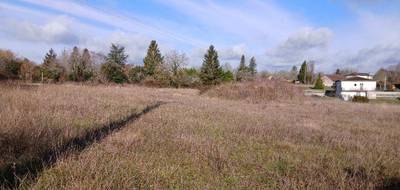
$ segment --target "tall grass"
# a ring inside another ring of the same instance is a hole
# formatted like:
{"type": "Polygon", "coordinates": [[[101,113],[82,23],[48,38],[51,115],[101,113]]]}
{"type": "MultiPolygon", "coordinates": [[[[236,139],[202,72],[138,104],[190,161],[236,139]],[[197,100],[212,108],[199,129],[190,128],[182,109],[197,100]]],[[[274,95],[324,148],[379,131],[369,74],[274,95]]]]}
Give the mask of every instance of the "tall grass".
{"type": "Polygon", "coordinates": [[[0,170],[2,171],[11,166],[29,162],[39,158],[45,152],[62,146],[67,142],[74,138],[84,137],[89,132],[106,124],[122,119],[128,115],[140,112],[145,106],[151,103],[149,99],[131,95],[138,92],[134,89],[119,91],[119,87],[96,87],[72,85],[45,85],[41,86],[23,85],[8,85],[2,84],[0,90],[0,170]]]}
{"type": "Polygon", "coordinates": [[[400,124],[400,110],[398,106],[385,104],[357,104],[331,100],[305,99],[300,104],[296,101],[268,101],[258,104],[253,104],[246,101],[235,101],[198,96],[194,90],[142,89],[140,94],[135,94],[136,98],[149,97],[169,103],[146,115],[130,126],[88,149],[81,154],[64,159],[41,175],[34,189],[208,189],[389,189],[400,188],[400,124]]]}

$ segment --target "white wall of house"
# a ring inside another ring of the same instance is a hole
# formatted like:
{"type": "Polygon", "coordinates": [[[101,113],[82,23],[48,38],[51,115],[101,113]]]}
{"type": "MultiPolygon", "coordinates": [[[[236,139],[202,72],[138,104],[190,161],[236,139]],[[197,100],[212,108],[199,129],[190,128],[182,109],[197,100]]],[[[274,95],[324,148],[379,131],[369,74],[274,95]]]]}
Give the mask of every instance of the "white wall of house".
{"type": "Polygon", "coordinates": [[[376,81],[340,81],[341,85],[341,91],[375,91],[376,89],[376,81]]]}
{"type": "Polygon", "coordinates": [[[367,97],[371,99],[375,99],[376,97],[375,93],[374,93],[376,89],[376,81],[337,81],[336,84],[336,95],[344,100],[349,100],[355,96],[363,96],[367,97]]]}

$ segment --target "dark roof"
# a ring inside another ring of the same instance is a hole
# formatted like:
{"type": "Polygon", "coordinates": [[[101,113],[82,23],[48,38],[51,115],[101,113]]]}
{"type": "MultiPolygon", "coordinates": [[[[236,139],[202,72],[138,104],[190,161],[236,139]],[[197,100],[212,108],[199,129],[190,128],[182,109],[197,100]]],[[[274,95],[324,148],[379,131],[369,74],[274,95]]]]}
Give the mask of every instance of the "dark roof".
{"type": "Polygon", "coordinates": [[[347,78],[340,81],[372,81],[374,80],[364,78],[362,77],[349,77],[351,78],[347,78]]]}
{"type": "Polygon", "coordinates": [[[330,75],[326,75],[326,77],[330,78],[332,81],[336,81],[345,79],[346,78],[342,75],[334,74],[330,75]]]}
{"type": "Polygon", "coordinates": [[[350,74],[345,75],[348,76],[358,76],[356,75],[361,76],[370,76],[370,74],[368,73],[352,73],[350,74]]]}

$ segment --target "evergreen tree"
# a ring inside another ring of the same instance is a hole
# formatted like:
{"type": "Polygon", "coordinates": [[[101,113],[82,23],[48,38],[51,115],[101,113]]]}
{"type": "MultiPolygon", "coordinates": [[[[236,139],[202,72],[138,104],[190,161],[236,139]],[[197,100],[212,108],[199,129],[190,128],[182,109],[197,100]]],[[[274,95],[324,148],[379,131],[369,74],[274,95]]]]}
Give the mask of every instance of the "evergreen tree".
{"type": "Polygon", "coordinates": [[[249,67],[250,72],[252,76],[255,76],[256,72],[257,74],[256,66],[257,68],[256,60],[253,56],[250,60],[249,67]]]}
{"type": "Polygon", "coordinates": [[[125,50],[124,47],[112,44],[110,51],[106,59],[106,63],[102,65],[101,70],[102,73],[104,74],[108,81],[118,83],[123,83],[127,81],[127,77],[124,72],[124,69],[125,65],[128,55],[125,54],[125,50]]]}
{"type": "Polygon", "coordinates": [[[70,55],[69,61],[71,73],[69,77],[70,77],[70,80],[77,81],[78,81],[79,75],[79,70],[81,59],[81,57],[79,49],[75,46],[73,49],[71,54],[70,55]]]}
{"type": "Polygon", "coordinates": [[[91,56],[89,50],[85,48],[83,51],[81,58],[81,63],[80,70],[82,73],[80,76],[82,80],[86,80],[90,79],[93,75],[93,72],[91,68],[92,67],[92,63],[91,56]]]}
{"type": "Polygon", "coordinates": [[[213,85],[218,84],[221,82],[222,72],[218,58],[218,54],[213,45],[211,45],[208,50],[204,57],[202,67],[201,66],[200,78],[203,84],[208,85],[213,85]]]}
{"type": "Polygon", "coordinates": [[[125,54],[125,47],[114,44],[112,44],[110,50],[110,51],[107,56],[107,62],[112,62],[117,64],[121,66],[123,66],[125,65],[127,61],[128,55],[125,54]]]}
{"type": "Polygon", "coordinates": [[[144,68],[146,75],[151,76],[155,75],[158,68],[159,67],[163,64],[163,58],[158,47],[158,45],[156,41],[154,39],[150,44],[148,49],[146,57],[144,59],[144,68]]]}
{"type": "Polygon", "coordinates": [[[321,74],[318,74],[318,77],[315,84],[314,89],[324,89],[324,85],[321,77],[321,74]]]}
{"type": "Polygon", "coordinates": [[[46,53],[43,63],[43,66],[41,72],[43,77],[52,81],[59,81],[61,78],[65,70],[58,64],[57,59],[57,55],[54,51],[53,49],[50,49],[48,53],[46,53]]]}
{"type": "Polygon", "coordinates": [[[307,73],[306,75],[307,65],[306,61],[305,60],[301,66],[298,77],[298,79],[301,83],[305,84],[307,80],[306,77],[307,73]]]}
{"type": "Polygon", "coordinates": [[[238,70],[240,72],[245,72],[247,70],[247,66],[245,60],[245,55],[242,55],[241,58],[238,70]]]}
{"type": "Polygon", "coordinates": [[[46,68],[51,68],[55,66],[56,64],[57,59],[57,55],[54,51],[53,49],[50,49],[48,53],[46,53],[43,63],[43,67],[46,68]]]}

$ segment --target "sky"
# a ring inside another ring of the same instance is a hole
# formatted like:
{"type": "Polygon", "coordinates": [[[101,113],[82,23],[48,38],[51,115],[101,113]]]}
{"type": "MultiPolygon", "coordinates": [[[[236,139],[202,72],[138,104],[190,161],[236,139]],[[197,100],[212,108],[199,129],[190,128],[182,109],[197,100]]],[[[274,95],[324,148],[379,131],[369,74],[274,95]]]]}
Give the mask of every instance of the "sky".
{"type": "Polygon", "coordinates": [[[185,53],[189,59],[188,65],[197,67],[201,65],[203,56],[210,45],[214,45],[219,53],[221,65],[228,63],[233,67],[238,66],[241,55],[245,54],[248,60],[253,56],[257,59],[258,70],[276,71],[288,70],[293,66],[298,66],[305,60],[314,61],[317,71],[328,73],[333,72],[338,68],[351,68],[363,72],[374,73],[377,69],[400,63],[400,1],[396,0],[227,0],[68,0],[0,0],[0,49],[9,49],[40,64],[44,55],[51,47],[59,53],[64,50],[69,50],[75,46],[106,54],[111,44],[115,43],[124,46],[129,56],[129,62],[136,65],[141,65],[151,40],[156,40],[164,56],[174,50],[185,53]]]}

